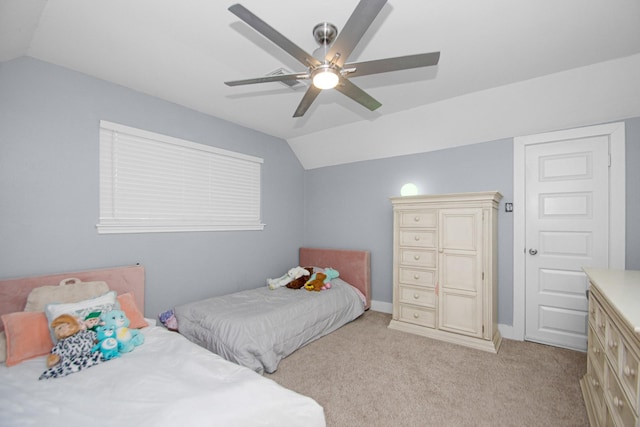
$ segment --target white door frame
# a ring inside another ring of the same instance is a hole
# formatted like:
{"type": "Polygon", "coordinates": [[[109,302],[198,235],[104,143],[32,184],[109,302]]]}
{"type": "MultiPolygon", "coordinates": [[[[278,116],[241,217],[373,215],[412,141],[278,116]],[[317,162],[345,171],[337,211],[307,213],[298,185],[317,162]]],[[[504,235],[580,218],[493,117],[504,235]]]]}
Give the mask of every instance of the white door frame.
{"type": "Polygon", "coordinates": [[[609,136],[610,145],[610,195],[609,206],[610,210],[609,257],[609,268],[625,269],[625,208],[626,204],[625,181],[625,129],[624,122],[592,126],[514,138],[514,199],[513,212],[514,216],[513,293],[513,326],[500,325],[500,331],[505,338],[523,341],[525,336],[525,181],[525,149],[527,145],[561,140],[603,135],[609,136]]]}

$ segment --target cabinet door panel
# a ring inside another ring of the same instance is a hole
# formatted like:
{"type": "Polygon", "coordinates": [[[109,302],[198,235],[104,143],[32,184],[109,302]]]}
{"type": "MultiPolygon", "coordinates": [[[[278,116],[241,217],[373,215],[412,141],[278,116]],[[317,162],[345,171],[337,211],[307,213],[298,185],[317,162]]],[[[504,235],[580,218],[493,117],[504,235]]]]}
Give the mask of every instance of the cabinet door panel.
{"type": "Polygon", "coordinates": [[[479,322],[477,298],[473,295],[468,295],[448,293],[440,296],[440,321],[439,328],[441,329],[473,336],[482,336],[481,324],[479,322]]]}

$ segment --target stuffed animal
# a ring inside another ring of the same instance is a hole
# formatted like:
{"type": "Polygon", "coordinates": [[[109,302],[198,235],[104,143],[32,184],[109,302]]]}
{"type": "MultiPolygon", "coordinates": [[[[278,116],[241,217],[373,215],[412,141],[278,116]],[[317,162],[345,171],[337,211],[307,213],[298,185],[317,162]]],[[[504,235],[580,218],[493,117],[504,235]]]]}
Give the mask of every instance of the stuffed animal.
{"type": "Polygon", "coordinates": [[[323,286],[324,286],[324,280],[326,279],[326,275],[323,273],[314,273],[310,279],[305,283],[304,288],[309,291],[321,291],[323,286]]]}
{"type": "Polygon", "coordinates": [[[339,277],[339,272],[332,268],[327,268],[321,273],[314,273],[309,280],[304,285],[305,289],[312,291],[318,291],[330,289],[332,285],[330,281],[335,278],[339,277]]]}
{"type": "Polygon", "coordinates": [[[47,370],[41,375],[39,379],[62,377],[74,372],[90,367],[102,361],[102,355],[98,352],[92,352],[96,337],[96,333],[93,331],[82,329],[79,320],[73,316],[66,313],[55,318],[51,323],[51,327],[55,336],[58,341],[52,349],[47,357],[46,362],[47,370]]]}
{"type": "Polygon", "coordinates": [[[118,350],[118,342],[115,337],[116,332],[114,326],[97,326],[96,329],[97,338],[98,342],[92,349],[93,352],[99,351],[102,355],[103,360],[108,360],[122,356],[118,350]]]}
{"type": "Polygon", "coordinates": [[[304,267],[304,268],[308,273],[307,275],[303,275],[293,280],[285,286],[288,288],[293,289],[299,289],[303,287],[311,275],[313,275],[314,271],[312,267],[304,267]]]}
{"type": "Polygon", "coordinates": [[[269,288],[273,290],[279,287],[284,286],[296,279],[300,277],[309,275],[309,272],[305,269],[299,266],[298,266],[291,269],[285,274],[279,278],[275,279],[267,279],[267,284],[269,288]]]}
{"type": "Polygon", "coordinates": [[[135,329],[129,329],[130,321],[126,316],[124,312],[120,310],[113,310],[101,314],[101,320],[105,327],[113,327],[116,333],[115,337],[118,343],[118,351],[121,353],[131,352],[135,347],[141,345],[144,341],[144,335],[135,329]]]}

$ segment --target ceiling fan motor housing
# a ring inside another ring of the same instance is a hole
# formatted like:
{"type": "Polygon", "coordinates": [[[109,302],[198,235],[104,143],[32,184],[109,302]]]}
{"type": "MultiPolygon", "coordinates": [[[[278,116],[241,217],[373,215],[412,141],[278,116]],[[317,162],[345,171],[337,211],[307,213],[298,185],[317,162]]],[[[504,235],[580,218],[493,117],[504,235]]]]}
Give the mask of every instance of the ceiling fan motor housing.
{"type": "Polygon", "coordinates": [[[337,27],[330,23],[324,22],[316,25],[313,29],[313,34],[314,38],[319,45],[324,46],[329,46],[335,39],[338,33],[337,27]]]}

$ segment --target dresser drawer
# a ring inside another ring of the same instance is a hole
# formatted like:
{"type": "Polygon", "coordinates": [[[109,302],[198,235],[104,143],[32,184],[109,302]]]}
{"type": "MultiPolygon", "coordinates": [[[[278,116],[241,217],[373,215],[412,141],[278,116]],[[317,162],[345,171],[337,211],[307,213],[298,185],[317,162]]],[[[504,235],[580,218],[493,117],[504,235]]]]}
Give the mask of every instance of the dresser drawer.
{"type": "Polygon", "coordinates": [[[399,288],[399,299],[400,303],[413,304],[425,307],[435,308],[436,302],[435,289],[431,288],[424,288],[412,286],[400,285],[399,288]]]}
{"type": "Polygon", "coordinates": [[[622,346],[622,338],[619,331],[613,322],[608,318],[606,320],[606,328],[605,351],[613,368],[615,372],[619,372],[619,356],[622,346]]]}
{"type": "Polygon", "coordinates": [[[399,279],[400,283],[413,285],[420,286],[424,286],[435,287],[436,281],[436,274],[435,270],[421,270],[405,268],[399,268],[399,279]]]}
{"type": "Polygon", "coordinates": [[[422,210],[418,211],[408,211],[400,212],[399,217],[399,225],[402,227],[436,227],[437,223],[438,215],[437,210],[422,210]]]}
{"type": "Polygon", "coordinates": [[[640,383],[638,377],[639,362],[638,357],[633,351],[626,339],[622,339],[622,347],[620,348],[621,358],[621,364],[619,374],[623,388],[625,388],[631,401],[636,414],[640,414],[640,404],[639,400],[640,390],[640,383]]]}
{"type": "Polygon", "coordinates": [[[604,373],[605,353],[600,340],[596,338],[595,333],[591,324],[589,324],[588,331],[588,357],[589,361],[593,363],[595,369],[600,379],[604,378],[604,373]]]}
{"type": "Polygon", "coordinates": [[[593,317],[593,322],[594,330],[597,336],[604,346],[605,340],[606,314],[596,299],[591,294],[590,299],[590,321],[593,317]]]}
{"type": "Polygon", "coordinates": [[[595,411],[595,417],[600,423],[603,418],[603,414],[605,413],[605,406],[603,384],[602,376],[598,376],[591,359],[588,359],[587,366],[587,373],[585,378],[591,397],[590,401],[595,411]]]}
{"type": "Polygon", "coordinates": [[[437,239],[435,230],[426,230],[404,229],[399,230],[400,243],[401,246],[413,247],[430,248],[435,248],[437,239]]]}
{"type": "Polygon", "coordinates": [[[627,397],[621,387],[611,365],[607,362],[605,365],[605,398],[615,425],[626,426],[637,426],[637,418],[627,397]]]}
{"type": "Polygon", "coordinates": [[[427,308],[414,306],[411,305],[399,304],[399,320],[405,322],[427,327],[435,328],[436,320],[435,310],[427,308]]]}
{"type": "Polygon", "coordinates": [[[436,251],[432,250],[408,249],[400,249],[400,263],[404,265],[411,266],[423,267],[428,268],[436,268],[436,251]]]}

